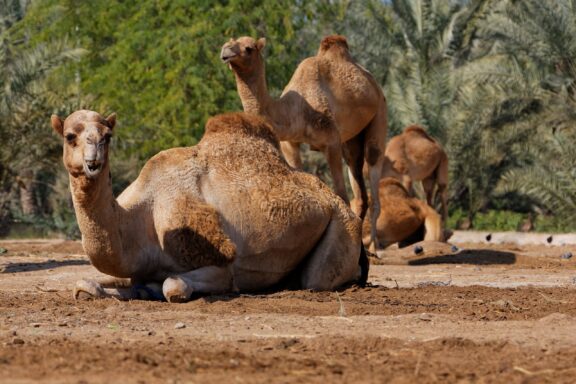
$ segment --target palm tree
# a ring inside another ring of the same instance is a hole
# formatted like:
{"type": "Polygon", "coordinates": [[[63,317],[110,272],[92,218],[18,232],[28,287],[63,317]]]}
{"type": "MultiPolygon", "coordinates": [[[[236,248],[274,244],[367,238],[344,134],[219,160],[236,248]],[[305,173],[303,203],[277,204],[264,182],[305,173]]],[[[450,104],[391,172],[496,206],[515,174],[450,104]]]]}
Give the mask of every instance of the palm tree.
{"type": "Polygon", "coordinates": [[[45,123],[47,116],[56,109],[61,108],[66,104],[62,97],[51,91],[46,85],[46,80],[51,72],[68,60],[78,58],[84,51],[70,47],[65,40],[55,41],[50,44],[31,46],[27,40],[25,33],[18,28],[25,11],[19,0],[2,0],[3,4],[0,10],[0,140],[3,144],[0,155],[0,217],[7,217],[9,197],[15,186],[19,193],[22,213],[32,215],[38,213],[36,190],[38,173],[44,169],[51,169],[47,165],[55,143],[45,123]]]}
{"type": "Polygon", "coordinates": [[[512,58],[524,68],[523,73],[515,73],[510,79],[531,78],[531,95],[540,105],[536,118],[532,120],[531,137],[524,149],[526,160],[524,167],[506,172],[500,186],[501,191],[516,191],[533,199],[537,204],[550,210],[564,219],[573,220],[576,215],[574,174],[575,164],[570,145],[575,140],[576,106],[576,2],[569,0],[545,1],[527,0],[519,1],[509,0],[502,3],[501,8],[493,14],[482,32],[486,39],[498,39],[499,43],[494,51],[512,58]]]}

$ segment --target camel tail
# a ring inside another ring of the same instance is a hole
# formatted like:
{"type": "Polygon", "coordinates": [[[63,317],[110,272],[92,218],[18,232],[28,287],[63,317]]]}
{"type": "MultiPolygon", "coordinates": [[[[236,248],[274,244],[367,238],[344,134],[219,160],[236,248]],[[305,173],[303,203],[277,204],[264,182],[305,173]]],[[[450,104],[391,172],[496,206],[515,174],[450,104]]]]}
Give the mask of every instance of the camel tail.
{"type": "Polygon", "coordinates": [[[331,36],[324,37],[321,42],[320,47],[318,54],[320,55],[330,50],[343,50],[347,52],[349,49],[347,41],[345,37],[340,35],[329,35],[331,36]]]}
{"type": "Polygon", "coordinates": [[[363,245],[361,245],[361,251],[359,260],[359,264],[361,271],[360,277],[358,281],[358,283],[361,287],[365,287],[367,283],[369,270],[369,260],[365,249],[363,245]]]}

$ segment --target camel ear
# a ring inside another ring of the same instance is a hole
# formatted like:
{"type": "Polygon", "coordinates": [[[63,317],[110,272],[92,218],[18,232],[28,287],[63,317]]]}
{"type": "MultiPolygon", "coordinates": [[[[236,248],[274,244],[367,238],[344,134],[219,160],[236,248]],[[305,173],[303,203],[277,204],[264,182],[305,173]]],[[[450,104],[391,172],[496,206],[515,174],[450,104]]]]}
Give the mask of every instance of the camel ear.
{"type": "Polygon", "coordinates": [[[116,113],[112,113],[105,119],[107,122],[109,128],[112,129],[115,127],[116,121],[116,113]]]}
{"type": "Polygon", "coordinates": [[[63,123],[62,119],[58,116],[54,114],[52,115],[51,116],[51,123],[53,130],[61,136],[63,136],[63,123]]]}
{"type": "Polygon", "coordinates": [[[265,47],[266,43],[266,38],[263,37],[258,39],[256,45],[258,50],[260,51],[265,47]]]}

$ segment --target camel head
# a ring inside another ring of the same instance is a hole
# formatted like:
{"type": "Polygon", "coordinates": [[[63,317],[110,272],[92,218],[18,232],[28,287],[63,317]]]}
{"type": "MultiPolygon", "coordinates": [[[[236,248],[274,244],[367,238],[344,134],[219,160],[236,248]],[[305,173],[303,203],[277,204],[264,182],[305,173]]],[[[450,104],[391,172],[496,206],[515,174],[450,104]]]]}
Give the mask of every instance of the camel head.
{"type": "Polygon", "coordinates": [[[264,37],[257,40],[250,37],[241,37],[235,40],[233,39],[223,45],[221,52],[221,59],[224,63],[228,64],[229,68],[238,73],[248,73],[259,67],[262,63],[262,50],[264,49],[266,41],[264,37]]]}
{"type": "Polygon", "coordinates": [[[72,177],[76,177],[85,176],[89,179],[96,179],[102,170],[108,167],[108,150],[111,137],[116,121],[116,114],[114,113],[105,118],[96,112],[85,110],[80,110],[72,113],[63,121],[58,115],[51,115],[51,122],[53,130],[64,138],[63,161],[66,168],[72,177]]]}

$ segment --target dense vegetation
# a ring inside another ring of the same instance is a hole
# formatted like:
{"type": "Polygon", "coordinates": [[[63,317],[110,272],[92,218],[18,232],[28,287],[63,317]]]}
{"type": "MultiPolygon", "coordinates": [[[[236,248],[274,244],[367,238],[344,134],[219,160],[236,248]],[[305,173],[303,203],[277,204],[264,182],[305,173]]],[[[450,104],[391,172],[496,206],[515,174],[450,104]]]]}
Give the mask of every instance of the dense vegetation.
{"type": "MultiPolygon", "coordinates": [[[[232,74],[219,60],[220,46],[231,37],[246,35],[267,37],[267,75],[271,93],[279,94],[300,60],[315,53],[322,35],[337,33],[347,36],[354,56],[379,80],[389,101],[390,135],[397,134],[408,124],[420,123],[443,143],[451,160],[450,189],[451,225],[468,222],[478,228],[513,229],[530,219],[542,230],[573,230],[576,213],[576,156],[573,149],[576,93],[576,0],[409,0],[317,1],[295,0],[264,1],[248,0],[215,1],[185,0],[125,1],[34,0],[0,0],[0,227],[0,233],[18,221],[77,236],[64,169],[60,164],[61,145],[48,126],[50,113],[64,115],[83,106],[104,113],[116,111],[119,117],[112,158],[115,188],[118,192],[133,180],[144,161],[159,150],[173,146],[192,145],[201,137],[206,119],[217,113],[241,109],[232,74]]],[[[309,169],[319,173],[326,169],[320,157],[307,155],[309,169]]]]}

